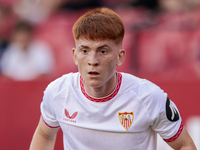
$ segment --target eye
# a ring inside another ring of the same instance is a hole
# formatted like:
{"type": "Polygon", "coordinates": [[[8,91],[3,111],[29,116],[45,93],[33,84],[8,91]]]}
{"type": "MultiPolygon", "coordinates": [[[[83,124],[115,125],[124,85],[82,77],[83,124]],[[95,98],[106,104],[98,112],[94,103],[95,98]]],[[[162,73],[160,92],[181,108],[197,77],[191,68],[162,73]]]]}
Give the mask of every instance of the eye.
{"type": "Polygon", "coordinates": [[[106,54],[108,52],[105,50],[101,50],[100,53],[102,54],[106,54]]]}
{"type": "Polygon", "coordinates": [[[87,52],[87,50],[82,50],[82,53],[86,54],[87,52]]]}

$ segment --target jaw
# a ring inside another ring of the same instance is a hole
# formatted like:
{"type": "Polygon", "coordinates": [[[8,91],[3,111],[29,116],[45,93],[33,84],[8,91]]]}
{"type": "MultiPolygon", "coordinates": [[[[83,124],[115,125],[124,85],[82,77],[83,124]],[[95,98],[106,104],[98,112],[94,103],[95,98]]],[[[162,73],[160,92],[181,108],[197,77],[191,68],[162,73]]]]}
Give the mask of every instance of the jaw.
{"type": "Polygon", "coordinates": [[[87,78],[87,77],[83,80],[85,80],[84,84],[86,92],[90,95],[94,97],[104,97],[108,95],[113,92],[116,86],[117,82],[117,75],[115,74],[109,78],[105,78],[105,79],[100,77],[98,78],[93,78],[91,77],[87,78]]]}

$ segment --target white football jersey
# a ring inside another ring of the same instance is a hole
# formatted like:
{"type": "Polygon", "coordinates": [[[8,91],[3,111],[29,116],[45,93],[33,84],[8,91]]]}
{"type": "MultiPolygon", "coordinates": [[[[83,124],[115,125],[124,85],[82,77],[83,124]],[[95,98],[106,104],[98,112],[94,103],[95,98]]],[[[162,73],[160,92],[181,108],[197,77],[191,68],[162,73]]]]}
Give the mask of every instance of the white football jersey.
{"type": "Polygon", "coordinates": [[[118,73],[118,82],[114,91],[108,96],[101,98],[94,98],[87,94],[84,88],[84,82],[79,73],[72,73],[64,75],[49,84],[44,93],[43,100],[41,104],[41,111],[44,122],[51,128],[61,127],[63,132],[64,146],[64,150],[124,150],[122,149],[131,150],[156,150],[156,145],[157,133],[167,142],[171,142],[178,138],[178,137],[182,131],[183,125],[182,121],[177,108],[173,102],[168,98],[166,93],[154,84],[144,79],[142,79],[126,73],[118,73]]]}

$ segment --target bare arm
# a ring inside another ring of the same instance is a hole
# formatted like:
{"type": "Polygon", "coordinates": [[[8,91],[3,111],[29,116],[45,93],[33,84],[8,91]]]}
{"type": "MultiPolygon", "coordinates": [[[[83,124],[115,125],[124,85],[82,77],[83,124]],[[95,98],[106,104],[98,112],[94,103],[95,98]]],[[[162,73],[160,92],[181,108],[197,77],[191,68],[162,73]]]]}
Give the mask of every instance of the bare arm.
{"type": "Polygon", "coordinates": [[[175,141],[167,143],[169,144],[167,145],[170,145],[173,149],[178,150],[197,150],[192,139],[185,128],[186,127],[184,127],[182,132],[180,136],[175,141]]]}
{"type": "Polygon", "coordinates": [[[60,128],[51,128],[46,125],[42,119],[42,117],[41,117],[38,125],[32,139],[31,143],[30,148],[29,150],[53,150],[54,148],[54,147],[57,133],[59,129],[60,128]]]}

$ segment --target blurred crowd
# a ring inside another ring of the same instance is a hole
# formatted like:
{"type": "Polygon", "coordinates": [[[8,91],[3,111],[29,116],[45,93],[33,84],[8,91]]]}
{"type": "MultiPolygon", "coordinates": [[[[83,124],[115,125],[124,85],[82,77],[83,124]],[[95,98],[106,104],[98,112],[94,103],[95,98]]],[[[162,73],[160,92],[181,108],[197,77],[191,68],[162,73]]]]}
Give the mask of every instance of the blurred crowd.
{"type": "Polygon", "coordinates": [[[117,68],[121,71],[132,73],[141,77],[164,80],[176,80],[193,81],[200,80],[200,0],[109,0],[19,0],[0,0],[0,78],[21,81],[40,79],[54,79],[65,73],[78,71],[73,62],[71,55],[71,49],[75,46],[72,34],[72,27],[77,18],[89,9],[97,7],[108,7],[113,9],[122,17],[126,30],[123,47],[127,52],[126,60],[122,67],[117,68]]]}

